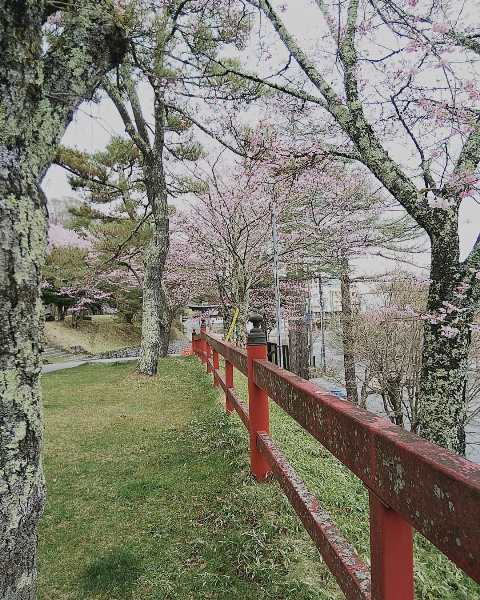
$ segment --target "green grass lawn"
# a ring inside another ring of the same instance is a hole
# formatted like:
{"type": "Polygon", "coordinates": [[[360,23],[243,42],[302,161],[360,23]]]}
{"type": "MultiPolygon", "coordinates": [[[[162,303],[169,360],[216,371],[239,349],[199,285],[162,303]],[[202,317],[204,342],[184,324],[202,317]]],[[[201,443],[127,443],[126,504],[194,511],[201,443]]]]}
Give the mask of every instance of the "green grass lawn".
{"type": "Polygon", "coordinates": [[[135,375],[132,364],[87,366],[43,376],[46,421],[45,468],[48,487],[48,503],[40,531],[40,598],[44,600],[83,599],[247,599],[327,599],[333,596],[323,589],[321,565],[311,544],[273,485],[256,485],[248,474],[246,438],[238,419],[225,417],[217,395],[195,359],[167,359],[161,362],[159,376],[152,381],[135,375]]]}
{"type": "MultiPolygon", "coordinates": [[[[109,599],[254,600],[334,600],[344,598],[275,483],[256,485],[249,475],[246,431],[237,416],[226,417],[217,394],[196,358],[162,360],[158,377],[152,380],[135,375],[132,364],[84,366],[43,376],[46,423],[45,446],[45,469],[48,487],[48,502],[40,531],[40,600],[109,599]]],[[[368,559],[367,497],[362,485],[276,407],[272,408],[272,430],[295,466],[363,556],[368,559]]],[[[480,600],[479,588],[421,539],[416,553],[418,598],[480,600]]],[[[245,393],[244,377],[237,377],[240,390],[245,393]]]]}

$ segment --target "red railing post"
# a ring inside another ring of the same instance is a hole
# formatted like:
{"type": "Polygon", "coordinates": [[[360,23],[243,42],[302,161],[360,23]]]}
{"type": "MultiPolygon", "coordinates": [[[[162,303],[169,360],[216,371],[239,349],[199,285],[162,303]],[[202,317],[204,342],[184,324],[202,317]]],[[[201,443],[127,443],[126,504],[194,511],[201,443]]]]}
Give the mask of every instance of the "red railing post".
{"type": "MultiPolygon", "coordinates": [[[[226,386],[230,389],[234,387],[234,381],[233,376],[234,371],[233,364],[225,359],[225,380],[226,386]]],[[[226,413],[233,413],[234,408],[227,394],[225,399],[226,407],[226,413]]]]}
{"type": "Polygon", "coordinates": [[[250,462],[251,472],[258,481],[264,480],[270,472],[269,465],[257,447],[257,432],[262,431],[269,433],[269,411],[268,396],[266,392],[256,385],[254,377],[254,361],[257,359],[267,359],[267,348],[265,332],[261,329],[260,325],[262,320],[261,316],[255,314],[250,316],[249,320],[253,323],[253,327],[248,335],[247,342],[248,384],[250,436],[250,462]]]}
{"type": "Polygon", "coordinates": [[[201,336],[200,343],[200,355],[202,363],[206,363],[207,359],[207,343],[205,335],[206,335],[206,323],[204,318],[201,319],[200,336],[201,336]]]}
{"type": "Polygon", "coordinates": [[[413,559],[413,536],[411,526],[395,511],[387,507],[376,497],[374,493],[370,492],[370,532],[372,600],[414,600],[413,559]]]}
{"type": "Polygon", "coordinates": [[[218,387],[219,383],[217,379],[216,371],[219,369],[219,356],[218,352],[214,349],[213,350],[213,380],[214,386],[218,387]]]}

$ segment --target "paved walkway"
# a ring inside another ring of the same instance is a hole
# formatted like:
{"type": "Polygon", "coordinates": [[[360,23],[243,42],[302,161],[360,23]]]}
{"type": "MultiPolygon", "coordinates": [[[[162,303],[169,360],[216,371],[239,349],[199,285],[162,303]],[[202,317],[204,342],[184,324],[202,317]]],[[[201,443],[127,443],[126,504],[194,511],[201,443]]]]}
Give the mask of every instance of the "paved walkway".
{"type": "Polygon", "coordinates": [[[80,366],[84,364],[103,363],[115,363],[132,361],[136,361],[138,357],[130,357],[126,358],[97,359],[88,359],[69,361],[58,363],[44,365],[42,368],[42,373],[48,373],[60,370],[73,368],[80,366]]]}
{"type": "MultiPolygon", "coordinates": [[[[138,356],[130,357],[96,358],[92,356],[84,355],[74,356],[76,355],[49,346],[44,353],[44,356],[47,360],[64,359],[58,362],[46,363],[42,368],[42,373],[48,373],[60,370],[74,368],[84,364],[103,363],[109,364],[123,362],[134,361],[138,360],[138,356]],[[71,360],[68,359],[70,355],[71,360]]],[[[185,348],[190,345],[190,340],[186,338],[170,342],[168,353],[169,356],[179,356],[185,348]]]]}

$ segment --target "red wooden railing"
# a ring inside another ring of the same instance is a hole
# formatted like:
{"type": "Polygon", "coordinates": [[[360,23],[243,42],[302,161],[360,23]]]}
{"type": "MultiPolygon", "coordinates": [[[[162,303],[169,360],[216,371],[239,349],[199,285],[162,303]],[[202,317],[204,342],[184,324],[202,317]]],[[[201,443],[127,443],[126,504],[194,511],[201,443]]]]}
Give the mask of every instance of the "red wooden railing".
{"type": "Polygon", "coordinates": [[[213,373],[214,383],[225,391],[227,412],[235,410],[249,431],[251,471],[258,481],[264,480],[270,472],[277,480],[343,591],[347,599],[410,600],[414,599],[412,528],[420,532],[475,581],[480,582],[480,466],[464,459],[394,425],[387,420],[327,393],[310,383],[268,362],[264,337],[257,326],[250,332],[246,352],[207,332],[203,323],[200,335],[192,335],[192,351],[207,365],[207,372],[213,373]],[[268,401],[269,397],[294,419],[358,477],[369,490],[371,565],[369,569],[297,475],[269,434],[268,401]],[[248,377],[248,407],[239,397],[233,386],[233,367],[248,377]],[[225,359],[225,376],[219,371],[219,354],[225,359]]]}

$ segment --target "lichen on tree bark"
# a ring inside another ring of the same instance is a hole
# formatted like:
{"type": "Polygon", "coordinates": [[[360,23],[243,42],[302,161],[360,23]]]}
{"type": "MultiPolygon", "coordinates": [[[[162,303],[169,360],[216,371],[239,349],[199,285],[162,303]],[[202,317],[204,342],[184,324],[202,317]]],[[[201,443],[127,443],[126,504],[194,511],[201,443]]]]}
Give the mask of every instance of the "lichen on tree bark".
{"type": "Polygon", "coordinates": [[[341,312],[342,326],[342,333],[343,345],[345,382],[347,395],[348,400],[355,404],[359,404],[355,359],[355,346],[354,333],[353,312],[351,292],[350,267],[348,258],[344,255],[341,259],[340,270],[342,314],[341,312]]]}
{"type": "Polygon", "coordinates": [[[65,19],[63,31],[45,46],[44,33],[45,22],[53,10],[50,2],[4,3],[0,7],[0,49],[2,56],[0,67],[0,309],[1,331],[0,358],[0,532],[0,596],[6,600],[33,600],[36,596],[36,560],[37,524],[43,509],[44,487],[41,460],[42,436],[42,414],[39,378],[41,367],[40,351],[43,314],[40,296],[40,280],[47,240],[47,210],[45,197],[40,187],[41,181],[52,160],[57,145],[80,102],[92,94],[101,77],[119,60],[125,50],[125,36],[112,19],[111,5],[101,2],[85,2],[71,8],[65,19]]]}
{"type": "MultiPolygon", "coordinates": [[[[148,198],[152,213],[152,237],[145,251],[144,260],[144,271],[141,350],[138,369],[140,373],[148,375],[156,375],[159,356],[167,356],[169,340],[168,310],[163,281],[163,275],[169,247],[169,226],[167,194],[163,169],[162,153],[161,150],[152,161],[152,165],[145,167],[145,178],[148,198]]],[[[163,138],[163,132],[156,131],[156,135],[163,138]]],[[[156,106],[157,112],[164,109],[160,106],[156,106]]],[[[160,151],[161,143],[157,140],[157,146],[160,151]]]]}
{"type": "MultiPolygon", "coordinates": [[[[287,28],[270,0],[247,0],[267,17],[287,50],[312,85],[316,93],[307,93],[299,86],[270,84],[277,90],[316,105],[332,117],[349,139],[353,148],[346,153],[363,163],[429,236],[432,244],[432,259],[428,305],[430,313],[435,315],[444,307],[444,303],[455,303],[458,309],[448,317],[443,326],[454,320],[458,334],[452,337],[445,336],[441,324],[426,321],[420,396],[422,405],[419,430],[424,437],[455,451],[463,450],[464,397],[471,326],[474,312],[480,305],[480,280],[474,275],[480,271],[480,245],[479,240],[465,262],[459,262],[458,209],[462,199],[460,191],[450,189],[448,184],[437,185],[426,161],[422,159],[420,169],[426,188],[420,187],[391,156],[382,137],[367,118],[365,110],[367,105],[359,90],[359,65],[356,40],[361,3],[357,0],[350,0],[345,6],[346,17],[341,35],[338,39],[338,56],[343,72],[344,97],[337,93],[330,81],[307,55],[287,28]],[[445,210],[429,206],[427,188],[449,203],[450,207],[445,210]],[[458,286],[467,285],[469,290],[459,298],[458,286]]],[[[452,178],[470,176],[475,173],[480,162],[480,115],[469,126],[470,131],[460,148],[453,148],[453,154],[460,152],[452,170],[452,178]]],[[[446,33],[454,43],[478,55],[480,47],[466,35],[457,35],[453,29],[446,33]]],[[[396,20],[392,32],[398,33],[396,20]]]]}

